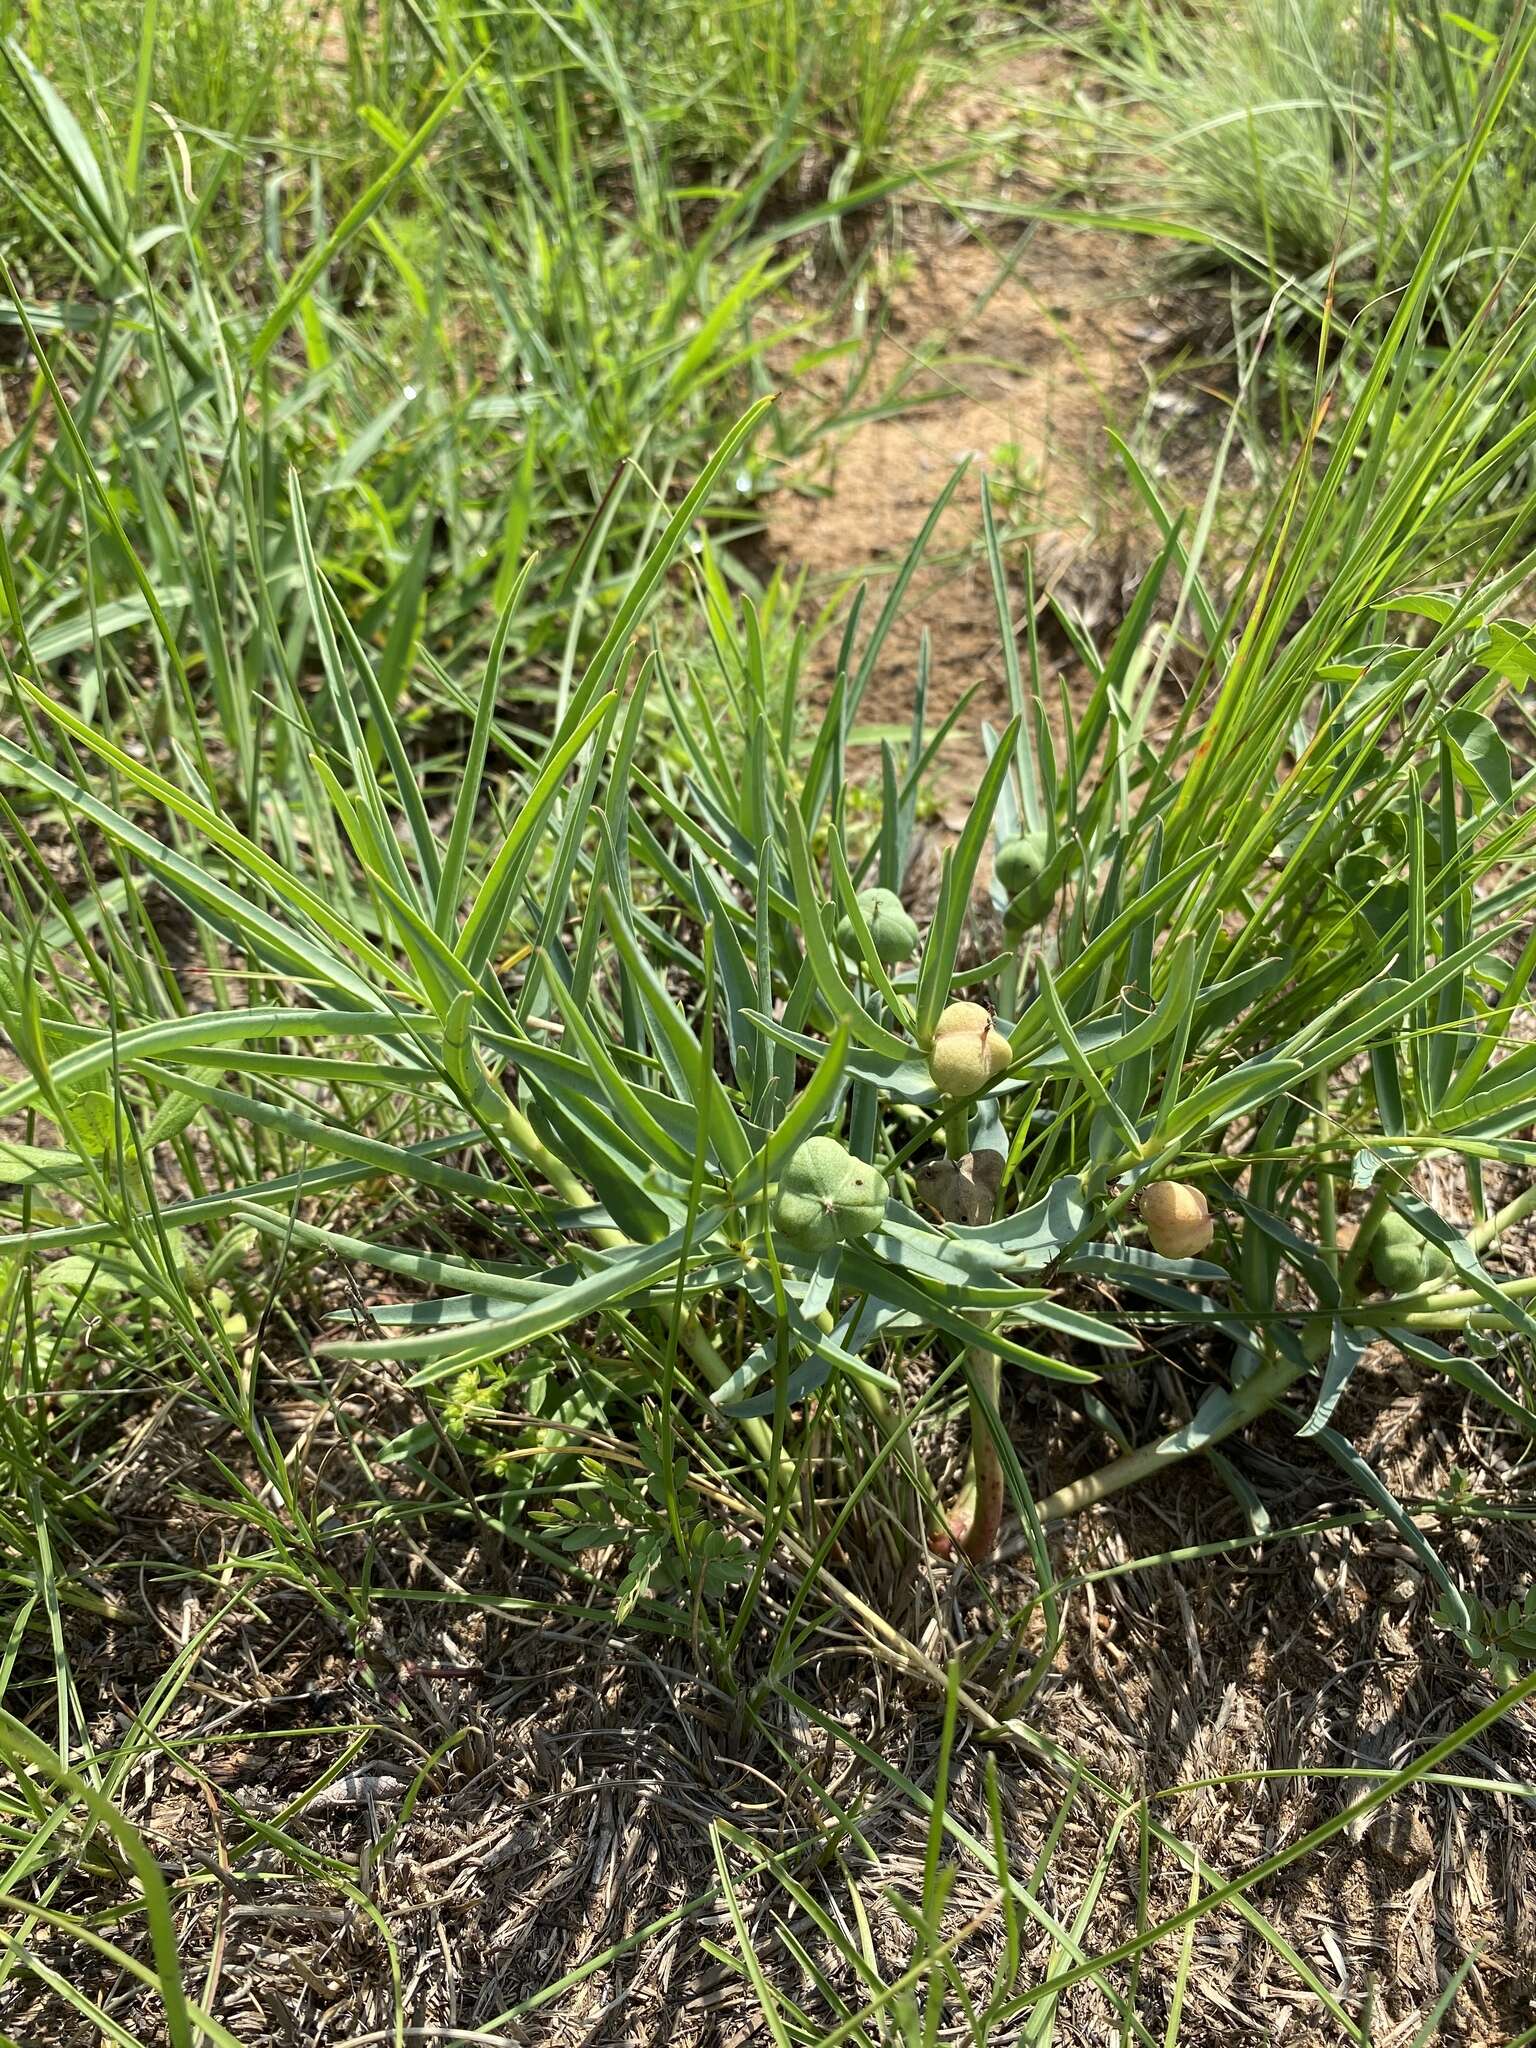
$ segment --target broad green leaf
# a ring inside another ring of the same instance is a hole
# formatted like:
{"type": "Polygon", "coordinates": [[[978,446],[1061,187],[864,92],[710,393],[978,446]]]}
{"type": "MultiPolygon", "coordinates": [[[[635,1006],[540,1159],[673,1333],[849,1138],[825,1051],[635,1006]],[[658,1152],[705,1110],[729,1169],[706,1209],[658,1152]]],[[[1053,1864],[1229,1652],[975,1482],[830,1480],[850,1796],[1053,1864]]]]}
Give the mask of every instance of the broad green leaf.
{"type": "Polygon", "coordinates": [[[1512,783],[1509,752],[1497,728],[1491,719],[1473,710],[1457,707],[1446,713],[1444,724],[1459,775],[1477,793],[1499,806],[1507,806],[1511,799],[1512,783]]]}
{"type": "Polygon", "coordinates": [[[77,1176],[86,1170],[83,1159],[73,1151],[43,1147],[10,1138],[0,1137],[0,1184],[14,1186],[44,1184],[77,1176]]]}

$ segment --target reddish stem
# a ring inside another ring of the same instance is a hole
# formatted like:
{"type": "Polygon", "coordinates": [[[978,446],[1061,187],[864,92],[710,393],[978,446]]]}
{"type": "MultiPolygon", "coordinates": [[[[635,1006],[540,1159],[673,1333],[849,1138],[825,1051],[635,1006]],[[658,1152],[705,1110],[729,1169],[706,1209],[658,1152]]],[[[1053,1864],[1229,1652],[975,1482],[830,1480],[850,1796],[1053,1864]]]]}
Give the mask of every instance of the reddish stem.
{"type": "Polygon", "coordinates": [[[993,1553],[1000,1531],[1004,1504],[1004,1474],[981,1394],[982,1389],[995,1409],[1000,1389],[1000,1362],[994,1353],[976,1350],[970,1354],[969,1367],[979,1385],[973,1388],[970,1404],[971,1432],[970,1470],[966,1484],[948,1516],[948,1528],[933,1537],[932,1547],[939,1556],[965,1555],[971,1562],[982,1563],[993,1553]]]}

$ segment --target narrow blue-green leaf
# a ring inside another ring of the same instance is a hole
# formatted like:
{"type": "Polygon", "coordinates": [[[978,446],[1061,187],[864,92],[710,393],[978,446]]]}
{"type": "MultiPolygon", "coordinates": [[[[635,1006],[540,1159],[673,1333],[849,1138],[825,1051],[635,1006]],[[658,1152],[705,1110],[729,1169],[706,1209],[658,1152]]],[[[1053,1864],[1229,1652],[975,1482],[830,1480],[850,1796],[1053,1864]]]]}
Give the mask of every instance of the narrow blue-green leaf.
{"type": "Polygon", "coordinates": [[[692,1171],[692,1158],[657,1118],[653,1117],[640,1092],[628,1081],[606,1044],[591,1023],[587,1007],[551,971],[548,986],[570,1034],[600,1082],[614,1110],[628,1119],[636,1134],[677,1172],[686,1175],[692,1171]]]}
{"type": "Polygon", "coordinates": [[[483,794],[482,786],[506,641],[535,563],[531,557],[517,576],[499,614],[488,651],[447,842],[444,852],[433,912],[433,923],[440,936],[450,938],[455,927],[471,831],[483,794]]]}
{"type": "Polygon", "coordinates": [[[1322,1382],[1314,1406],[1296,1434],[1302,1437],[1315,1435],[1330,1423],[1334,1411],[1368,1346],[1368,1335],[1335,1319],[1331,1325],[1329,1350],[1324,1361],[1322,1382]]]}
{"type": "Polygon", "coordinates": [[[462,1327],[399,1340],[333,1340],[321,1347],[327,1354],[348,1357],[383,1357],[422,1367],[412,1378],[412,1385],[426,1385],[566,1328],[649,1287],[659,1277],[672,1272],[686,1247],[701,1248],[724,1221],[726,1211],[716,1208],[655,1244],[635,1247],[602,1259],[587,1275],[562,1289],[553,1301],[530,1304],[487,1321],[467,1334],[462,1327]]]}
{"type": "Polygon", "coordinates": [[[845,1249],[843,1267],[846,1280],[876,1300],[883,1301],[905,1313],[915,1314],[957,1340],[967,1349],[980,1348],[1044,1376],[1082,1384],[1098,1380],[1099,1374],[1028,1349],[997,1331],[983,1331],[964,1314],[964,1294],[959,1290],[946,1290],[949,1298],[899,1272],[896,1268],[853,1245],[845,1249]]]}
{"type": "Polygon", "coordinates": [[[837,1023],[846,1023],[852,1038],[892,1060],[902,1061],[912,1056],[910,1047],[866,1012],[843,977],[828,938],[805,828],[796,806],[789,805],[785,817],[791,871],[805,953],[817,987],[837,1023]]]}
{"type": "Polygon", "coordinates": [[[1011,764],[1020,722],[1016,718],[1001,737],[997,750],[982,777],[970,814],[947,864],[920,969],[916,1007],[918,1040],[923,1047],[930,1044],[940,1015],[946,1004],[979,861],[988,843],[993,813],[1011,764]]]}
{"type": "Polygon", "coordinates": [[[847,1027],[839,1023],[809,1084],[801,1091],[765,1145],[733,1180],[733,1192],[744,1199],[778,1177],[782,1166],[805,1138],[809,1137],[826,1118],[840,1091],[849,1044],[847,1027]]]}
{"type": "Polygon", "coordinates": [[[465,920],[455,950],[473,974],[480,975],[503,934],[508,911],[518,880],[518,859],[535,840],[568,770],[594,732],[614,711],[619,701],[616,693],[608,693],[577,718],[573,711],[558,742],[553,744],[541,772],[509,828],[465,920]]]}
{"type": "Polygon", "coordinates": [[[705,503],[719,476],[753,432],[774,400],[771,395],[756,402],[728,432],[631,581],[611,627],[572,698],[571,712],[575,714],[608,684],[633,629],[697,513],[705,503]]]}
{"type": "MultiPolygon", "coordinates": [[[[689,1077],[701,1071],[699,1041],[622,917],[612,914],[612,898],[605,897],[610,932],[633,983],[641,994],[649,1014],[670,1051],[680,1094],[690,1097],[689,1077]]],[[[721,1168],[732,1177],[741,1173],[750,1159],[752,1150],[738,1115],[713,1070],[708,1071],[703,1121],[721,1168]]]]}

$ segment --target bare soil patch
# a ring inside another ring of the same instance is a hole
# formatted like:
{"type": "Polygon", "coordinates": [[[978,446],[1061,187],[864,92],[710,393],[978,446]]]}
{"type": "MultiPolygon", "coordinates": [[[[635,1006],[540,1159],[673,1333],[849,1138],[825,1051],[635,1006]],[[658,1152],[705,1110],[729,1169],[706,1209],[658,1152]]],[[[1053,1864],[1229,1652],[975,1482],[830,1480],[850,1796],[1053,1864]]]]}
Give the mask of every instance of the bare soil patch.
{"type": "MultiPolygon", "coordinates": [[[[953,750],[956,765],[939,785],[943,826],[959,829],[973,788],[980,719],[1006,713],[1006,689],[990,578],[980,550],[979,479],[988,475],[1000,526],[1013,531],[1008,566],[1020,568],[1024,544],[1032,551],[1037,607],[1048,591],[1064,599],[1091,630],[1116,623],[1150,551],[1145,513],[1132,501],[1109,440],[1109,429],[1125,431],[1147,398],[1146,358],[1161,334],[1158,291],[1145,258],[1123,238],[1040,223],[989,233],[989,217],[962,218],[932,208],[906,218],[900,251],[871,317],[881,332],[854,422],[824,443],[818,460],[769,501],[765,538],[768,556],[788,573],[805,571],[818,604],[868,576],[866,629],[943,487],[961,462],[971,470],[935,529],[860,711],[864,727],[906,730],[921,639],[930,639],[930,715],[936,722],[975,682],[984,685],[953,750]]],[[[1026,99],[1059,89],[1061,64],[1050,57],[1017,61],[951,105],[956,138],[1004,129],[1026,99]]],[[[813,654],[811,684],[824,694],[832,684],[838,636],[828,633],[813,654]]],[[[809,387],[835,401],[834,372],[809,372],[809,387]]],[[[1027,176],[1006,186],[1005,197],[1046,188],[1027,176]]]]}

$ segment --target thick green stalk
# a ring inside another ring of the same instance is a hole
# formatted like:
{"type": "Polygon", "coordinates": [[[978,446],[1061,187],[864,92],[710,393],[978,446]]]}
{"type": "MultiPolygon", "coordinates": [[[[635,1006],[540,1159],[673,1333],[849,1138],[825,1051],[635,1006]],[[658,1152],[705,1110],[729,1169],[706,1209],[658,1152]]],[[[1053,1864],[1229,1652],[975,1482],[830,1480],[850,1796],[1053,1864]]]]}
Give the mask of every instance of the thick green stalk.
{"type": "Polygon", "coordinates": [[[997,1354],[974,1347],[968,1354],[967,1365],[971,1380],[971,1453],[968,1480],[950,1517],[950,1536],[953,1546],[973,1561],[982,1562],[993,1552],[1000,1532],[1004,1502],[1004,1474],[984,1404],[996,1412],[1000,1395],[1001,1367],[997,1354]]]}
{"type": "Polygon", "coordinates": [[[1184,1428],[1110,1462],[1095,1473],[1067,1485],[1035,1505],[1040,1521],[1060,1520],[1084,1511],[1123,1489],[1148,1479],[1241,1429],[1273,1405],[1307,1369],[1278,1354],[1234,1391],[1228,1412],[1195,1442],[1188,1441],[1184,1428]]]}
{"type": "Polygon", "coordinates": [[[1517,1196],[1496,1213],[1467,1234],[1467,1240],[1473,1251],[1480,1254],[1496,1241],[1499,1236],[1536,1212],[1536,1184],[1517,1196]]]}
{"type": "MultiPolygon", "coordinates": [[[[713,1389],[718,1390],[730,1376],[729,1369],[696,1313],[690,1312],[682,1325],[680,1341],[713,1389]]],[[[743,1436],[766,1462],[772,1458],[773,1446],[772,1432],[760,1418],[741,1418],[736,1425],[743,1436]]],[[[793,1468],[781,1461],[781,1474],[793,1468]]]]}

